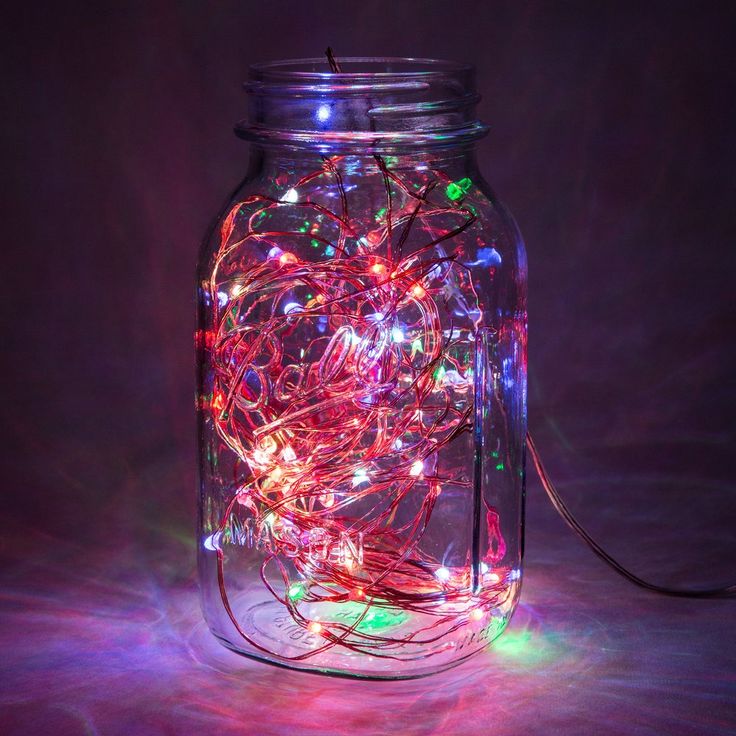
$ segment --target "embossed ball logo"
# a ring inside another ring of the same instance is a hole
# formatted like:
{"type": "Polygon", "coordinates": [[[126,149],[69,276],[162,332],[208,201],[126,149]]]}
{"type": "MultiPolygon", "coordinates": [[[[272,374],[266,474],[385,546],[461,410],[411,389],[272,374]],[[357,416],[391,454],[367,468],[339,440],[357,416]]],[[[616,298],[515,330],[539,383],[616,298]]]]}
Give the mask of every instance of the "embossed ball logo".
{"type": "Polygon", "coordinates": [[[216,390],[221,397],[220,430],[227,442],[250,467],[254,485],[268,501],[294,513],[338,509],[354,500],[355,489],[365,492],[399,491],[431,474],[432,455],[438,442],[464,419],[437,375],[443,352],[440,312],[431,292],[441,289],[421,261],[409,257],[391,272],[389,263],[372,255],[305,265],[276,252],[271,258],[241,275],[216,336],[216,390]]]}

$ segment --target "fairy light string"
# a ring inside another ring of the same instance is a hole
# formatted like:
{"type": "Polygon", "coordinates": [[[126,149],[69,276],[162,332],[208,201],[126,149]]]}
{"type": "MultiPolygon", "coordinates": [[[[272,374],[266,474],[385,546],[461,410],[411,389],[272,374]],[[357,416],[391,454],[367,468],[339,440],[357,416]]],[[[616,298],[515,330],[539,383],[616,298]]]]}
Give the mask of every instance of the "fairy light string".
{"type": "MultiPolygon", "coordinates": [[[[458,237],[475,223],[475,214],[453,198],[452,182],[446,184],[447,205],[432,197],[441,175],[432,171],[420,185],[411,187],[377,155],[374,174],[382,180],[386,203],[372,220],[380,225],[364,234],[351,213],[339,156],[324,157],[320,168],[295,182],[281,199],[257,193],[236,204],[224,219],[208,289],[215,316],[213,334],[208,337],[215,380],[209,411],[218,436],[239,460],[246,478],[240,479],[216,530],[222,539],[234,515],[243,509],[253,516],[257,534],[268,533],[259,576],[264,587],[297,627],[310,633],[317,643],[306,651],[281,659],[306,660],[335,647],[375,657],[407,661],[442,654],[453,641],[447,635],[489,618],[510,596],[510,571],[500,566],[506,547],[497,510],[485,503],[486,537],[483,584],[476,589],[469,565],[451,569],[420,547],[444,484],[473,491],[467,476],[438,471],[437,455],[474,426],[472,390],[459,403],[447,371],[467,386],[473,383],[469,365],[456,358],[454,329],[442,323],[447,310],[446,282],[468,270],[459,257],[458,237]],[[390,616],[415,616],[412,632],[397,635],[365,625],[379,610],[390,616]],[[334,188],[339,211],[301,196],[305,186],[318,180],[322,191],[334,188]],[[269,214],[303,212],[308,218],[300,228],[268,228],[269,214]],[[328,614],[318,620],[304,613],[311,607],[328,604],[351,611],[346,621],[328,614]],[[319,248],[322,256],[307,260],[294,252],[305,239],[319,248]],[[405,519],[398,512],[417,491],[422,500],[414,514],[405,519]],[[293,338],[301,330],[311,337],[295,355],[293,338]],[[263,255],[244,264],[241,253],[252,247],[263,255]],[[316,560],[310,551],[315,542],[327,552],[316,560]]],[[[553,486],[530,435],[526,442],[547,494],[567,523],[601,559],[637,586],[668,595],[695,597],[732,596],[734,587],[699,590],[668,588],[643,581],[607,554],[577,522],[553,486]]],[[[244,629],[232,607],[225,574],[225,553],[221,544],[215,545],[219,591],[225,611],[241,637],[260,652],[276,654],[244,629]]],[[[471,279],[463,280],[477,302],[471,279]]]]}
{"type": "Polygon", "coordinates": [[[341,67],[334,55],[333,49],[328,46],[325,52],[328,64],[332,73],[341,73],[342,71],[341,67]]]}
{"type": "MultiPolygon", "coordinates": [[[[378,657],[409,660],[443,652],[448,634],[487,617],[510,594],[506,571],[496,565],[479,590],[471,595],[469,566],[448,569],[419,545],[445,483],[473,492],[464,468],[439,470],[438,454],[473,428],[472,367],[458,358],[456,328],[446,325],[448,281],[461,280],[477,305],[478,296],[459,256],[458,236],[473,225],[477,217],[463,204],[431,197],[440,175],[427,171],[426,180],[411,187],[376,154],[374,172],[382,180],[386,204],[371,220],[379,225],[364,234],[350,210],[339,156],[323,157],[321,167],[295,182],[280,199],[260,193],[238,202],[224,219],[208,287],[215,314],[210,356],[215,378],[210,413],[218,436],[247,469],[225,511],[217,531],[222,537],[236,512],[251,513],[258,534],[268,531],[259,578],[297,626],[315,635],[320,644],[289,659],[307,659],[336,646],[378,657]],[[363,624],[381,610],[420,616],[421,620],[410,632],[395,636],[363,624]],[[328,616],[316,622],[303,613],[314,604],[351,604],[353,614],[348,623],[328,616]],[[336,212],[303,193],[316,182],[322,195],[329,189],[339,204],[336,212]],[[302,227],[269,227],[269,222],[292,223],[298,211],[308,216],[302,227]],[[321,252],[313,260],[297,255],[306,239],[321,252]],[[316,537],[328,551],[316,561],[311,551],[316,537]],[[245,263],[241,254],[251,247],[262,255],[245,263]],[[404,508],[418,496],[422,501],[410,516],[404,508]]],[[[245,631],[233,611],[227,586],[222,545],[216,545],[219,589],[225,610],[241,636],[259,651],[270,651],[245,631]]],[[[487,571],[506,551],[495,508],[486,507],[489,547],[484,564],[487,571]]],[[[479,309],[472,327],[479,327],[479,309]]]]}

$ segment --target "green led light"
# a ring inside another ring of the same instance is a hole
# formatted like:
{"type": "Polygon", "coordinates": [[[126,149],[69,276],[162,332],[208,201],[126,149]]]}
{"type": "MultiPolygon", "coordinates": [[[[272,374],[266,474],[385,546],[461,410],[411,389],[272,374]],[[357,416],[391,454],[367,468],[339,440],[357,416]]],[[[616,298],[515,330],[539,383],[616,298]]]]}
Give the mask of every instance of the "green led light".
{"type": "Polygon", "coordinates": [[[387,211],[387,207],[382,207],[382,208],[378,210],[375,216],[375,221],[380,221],[385,215],[387,211]]]}
{"type": "Polygon", "coordinates": [[[463,198],[463,197],[472,186],[472,181],[467,177],[454,182],[452,182],[447,186],[446,191],[447,197],[452,201],[457,201],[463,198]]]}
{"type": "Polygon", "coordinates": [[[496,470],[502,471],[504,470],[504,466],[503,462],[500,462],[500,463],[496,465],[496,470]]]}
{"type": "Polygon", "coordinates": [[[293,601],[297,601],[304,597],[306,591],[304,585],[301,583],[295,583],[290,586],[287,593],[288,597],[293,601]]]}
{"type": "Polygon", "coordinates": [[[462,198],[463,194],[462,190],[454,183],[447,186],[446,193],[448,198],[453,201],[456,201],[462,198]]]}
{"type": "Polygon", "coordinates": [[[436,381],[441,381],[444,376],[445,376],[446,372],[446,370],[444,366],[440,366],[435,373],[434,377],[436,381]]]}
{"type": "Polygon", "coordinates": [[[314,239],[313,238],[310,242],[311,246],[314,247],[318,247],[320,246],[320,242],[314,239]]]}

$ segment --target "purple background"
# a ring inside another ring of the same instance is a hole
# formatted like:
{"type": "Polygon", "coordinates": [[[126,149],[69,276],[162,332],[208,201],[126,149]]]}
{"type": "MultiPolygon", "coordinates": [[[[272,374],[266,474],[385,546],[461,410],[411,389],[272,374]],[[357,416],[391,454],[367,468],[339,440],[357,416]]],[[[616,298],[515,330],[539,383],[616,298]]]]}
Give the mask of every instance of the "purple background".
{"type": "Polygon", "coordinates": [[[599,539],[639,573],[671,584],[732,582],[736,577],[734,411],[736,177],[735,14],[716,3],[305,2],[129,2],[107,11],[97,3],[20,4],[3,14],[2,77],[3,207],[3,532],[1,536],[0,732],[4,734],[499,734],[731,734],[736,728],[735,602],[671,600],[631,588],[590,555],[554,515],[533,476],[530,481],[524,600],[506,636],[485,655],[438,677],[406,683],[358,683],[288,672],[240,659],[216,645],[200,622],[194,574],[193,270],[199,240],[221,201],[243,174],[248,148],[230,133],[246,106],[240,86],[250,62],[320,54],[329,42],[339,55],[431,55],[474,62],[484,97],[479,113],[493,128],[479,150],[487,177],[515,214],[527,241],[530,265],[530,426],[565,498],[599,539]]]}

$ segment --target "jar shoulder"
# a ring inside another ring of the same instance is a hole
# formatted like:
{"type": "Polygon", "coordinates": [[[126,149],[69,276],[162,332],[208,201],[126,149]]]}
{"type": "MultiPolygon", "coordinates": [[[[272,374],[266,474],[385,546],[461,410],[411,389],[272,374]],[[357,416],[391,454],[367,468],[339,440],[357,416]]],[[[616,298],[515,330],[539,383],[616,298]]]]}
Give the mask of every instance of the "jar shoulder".
{"type": "Polygon", "coordinates": [[[524,241],[512,214],[477,170],[433,170],[404,167],[382,171],[373,166],[360,167],[355,161],[341,161],[326,170],[323,161],[313,170],[303,164],[292,171],[265,172],[256,170],[243,180],[224,204],[207,233],[200,252],[198,275],[209,279],[216,264],[227,267],[221,275],[231,274],[263,262],[278,250],[310,263],[374,254],[378,258],[398,261],[419,254],[456,259],[472,276],[483,292],[512,293],[514,302],[525,299],[527,268],[524,241]]]}

